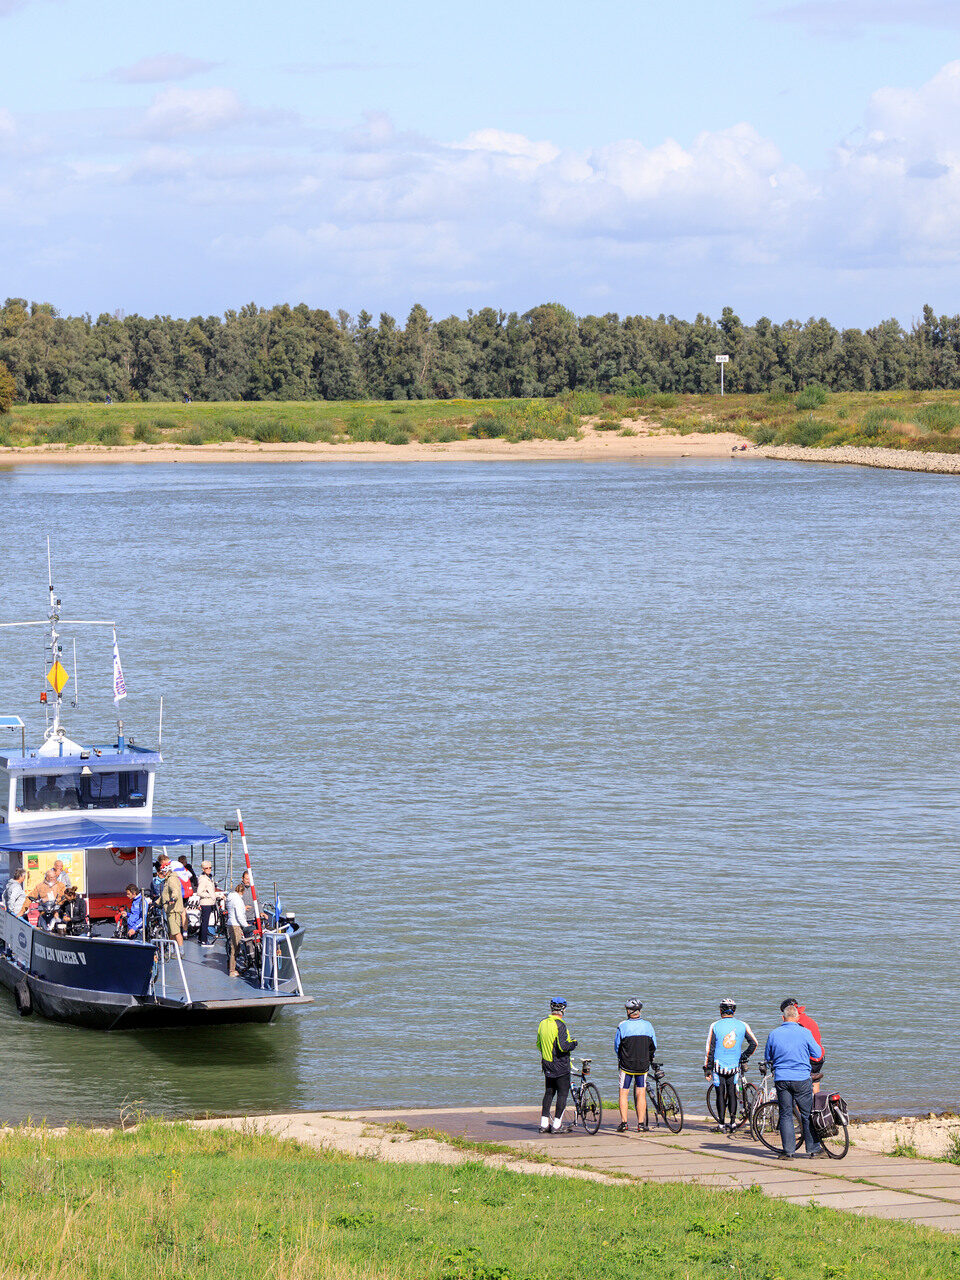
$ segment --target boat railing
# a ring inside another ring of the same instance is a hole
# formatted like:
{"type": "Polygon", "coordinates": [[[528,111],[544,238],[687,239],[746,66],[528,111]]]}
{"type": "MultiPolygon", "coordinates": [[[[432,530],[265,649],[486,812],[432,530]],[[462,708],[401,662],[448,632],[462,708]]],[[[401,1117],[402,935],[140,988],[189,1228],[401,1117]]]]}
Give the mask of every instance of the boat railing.
{"type": "Polygon", "coordinates": [[[279,992],[280,969],[283,959],[282,952],[285,947],[296,985],[295,995],[300,996],[304,995],[292,939],[292,934],[284,929],[276,930],[264,929],[262,936],[262,947],[260,977],[260,989],[271,989],[275,992],[279,992]]]}
{"type": "Polygon", "coordinates": [[[183,993],[184,1003],[191,1004],[191,998],[184,968],[182,954],[179,946],[173,939],[163,937],[155,939],[158,961],[158,972],[154,982],[154,992],[162,998],[167,998],[167,977],[168,949],[175,957],[183,993]],[[157,981],[161,989],[157,993],[157,981]]]}

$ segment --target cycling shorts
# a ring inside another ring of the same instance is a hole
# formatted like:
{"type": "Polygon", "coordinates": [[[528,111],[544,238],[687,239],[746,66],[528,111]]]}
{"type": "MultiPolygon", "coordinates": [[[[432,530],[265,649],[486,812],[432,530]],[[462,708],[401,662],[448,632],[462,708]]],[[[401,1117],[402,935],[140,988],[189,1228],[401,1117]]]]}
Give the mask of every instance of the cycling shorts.
{"type": "Polygon", "coordinates": [[[644,1089],[646,1084],[646,1073],[642,1074],[632,1074],[619,1070],[619,1086],[621,1090],[627,1090],[633,1088],[644,1089]]]}

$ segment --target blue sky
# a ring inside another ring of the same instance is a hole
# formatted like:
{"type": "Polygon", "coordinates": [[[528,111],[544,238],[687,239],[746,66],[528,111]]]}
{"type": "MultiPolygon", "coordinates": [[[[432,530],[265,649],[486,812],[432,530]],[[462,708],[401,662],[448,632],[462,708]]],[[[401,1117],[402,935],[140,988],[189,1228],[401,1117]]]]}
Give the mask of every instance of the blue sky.
{"type": "Polygon", "coordinates": [[[333,5],[300,1],[159,0],[151,8],[108,0],[0,0],[0,264],[3,294],[48,301],[69,312],[215,313],[250,300],[404,313],[418,300],[437,316],[490,304],[520,310],[552,298],[583,312],[717,313],[727,303],[747,319],[825,314],[840,324],[866,324],[893,314],[907,324],[927,300],[939,311],[960,311],[960,4],[955,0],[732,0],[728,3],[529,3],[333,5]]]}

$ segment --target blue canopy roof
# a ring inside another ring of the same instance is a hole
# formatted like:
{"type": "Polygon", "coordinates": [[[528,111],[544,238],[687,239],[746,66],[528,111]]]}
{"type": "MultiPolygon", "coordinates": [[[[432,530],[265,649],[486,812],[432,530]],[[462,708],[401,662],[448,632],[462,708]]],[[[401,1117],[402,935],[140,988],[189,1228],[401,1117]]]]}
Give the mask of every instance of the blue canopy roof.
{"type": "Polygon", "coordinates": [[[200,845],[224,842],[227,838],[225,833],[187,818],[96,819],[80,817],[67,820],[26,825],[18,832],[16,827],[0,827],[0,852],[27,852],[112,847],[200,845]]]}

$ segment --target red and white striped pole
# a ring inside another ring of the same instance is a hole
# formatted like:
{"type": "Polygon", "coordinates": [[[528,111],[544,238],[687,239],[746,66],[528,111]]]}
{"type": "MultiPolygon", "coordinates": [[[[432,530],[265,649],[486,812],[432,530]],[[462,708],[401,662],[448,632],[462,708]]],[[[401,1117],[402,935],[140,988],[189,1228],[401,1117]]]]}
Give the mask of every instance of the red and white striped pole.
{"type": "Polygon", "coordinates": [[[262,933],[262,922],[254,876],[252,869],[241,813],[238,807],[237,812],[238,825],[247,869],[250,876],[253,903],[255,914],[255,926],[257,934],[262,933]]]}

